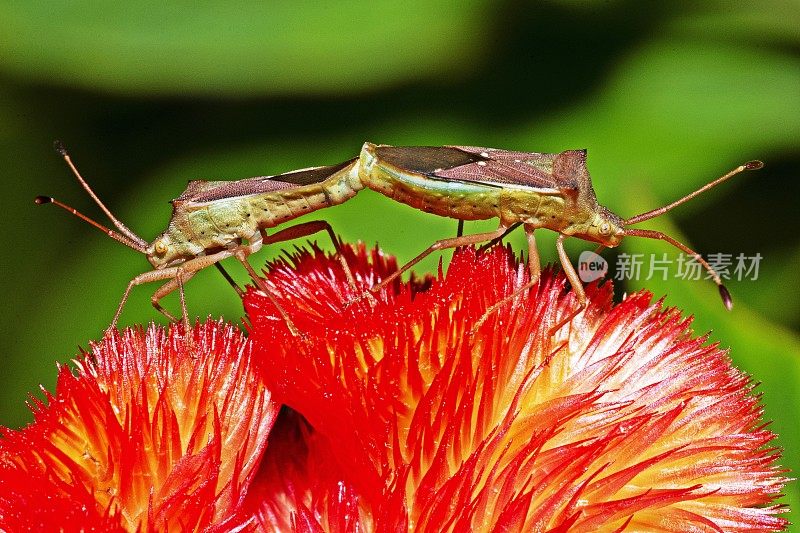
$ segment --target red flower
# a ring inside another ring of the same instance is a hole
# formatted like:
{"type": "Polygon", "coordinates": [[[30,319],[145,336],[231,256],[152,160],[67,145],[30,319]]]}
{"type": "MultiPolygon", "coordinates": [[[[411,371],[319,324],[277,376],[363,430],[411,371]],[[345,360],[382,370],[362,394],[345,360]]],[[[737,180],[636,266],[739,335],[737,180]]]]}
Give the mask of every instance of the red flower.
{"type": "MultiPolygon", "coordinates": [[[[782,507],[771,504],[786,480],[774,465],[779,453],[768,446],[774,436],[760,422],[761,411],[748,378],[732,367],[725,352],[690,333],[689,322],[674,309],[664,309],[646,293],[637,293],[614,306],[610,284],[587,286],[588,307],[552,335],[549,329],[574,313],[577,305],[562,276],[546,271],[533,294],[520,296],[480,322],[486,310],[525,282],[526,270],[498,246],[484,255],[467,249],[457,253],[446,274],[426,283],[396,284],[372,306],[366,298],[347,306],[354,297],[335,259],[303,253],[275,267],[266,281],[305,338],[294,338],[267,298],[251,290],[244,301],[252,323],[251,339],[274,397],[304,415],[309,423],[288,420],[275,435],[247,503],[264,526],[304,530],[535,531],[659,530],[682,531],[783,530],[782,507]]],[[[394,260],[362,248],[347,257],[358,280],[366,288],[395,268],[394,260]]]]}
{"type": "Polygon", "coordinates": [[[108,336],[77,363],[77,375],[64,366],[60,369],[55,396],[46,393],[47,404],[34,400],[35,423],[19,431],[3,430],[0,451],[0,529],[10,531],[97,530],[193,530],[211,526],[224,527],[225,520],[234,520],[259,463],[278,408],[252,369],[249,345],[235,328],[217,321],[195,326],[187,339],[177,325],[168,330],[153,326],[108,336]]]}
{"type": "MultiPolygon", "coordinates": [[[[61,367],[56,393],[34,403],[35,423],[19,431],[0,430],[0,530],[378,531],[545,531],[648,530],[691,531],[782,530],[782,507],[771,504],[786,480],[774,465],[777,456],[749,380],[731,366],[724,352],[689,333],[689,321],[640,292],[613,306],[610,285],[588,287],[589,306],[580,314],[563,278],[547,270],[534,293],[520,296],[486,317],[485,311],[524,283],[527,270],[500,247],[482,255],[466,249],[457,253],[445,277],[395,285],[376,302],[356,298],[335,259],[304,253],[274,268],[267,282],[305,337],[294,337],[267,297],[251,289],[245,301],[253,327],[249,343],[232,326],[211,322],[194,327],[186,339],[181,327],[137,329],[107,337],[77,363],[77,374],[61,367]],[[276,423],[277,403],[289,404],[276,423]]],[[[344,251],[359,284],[367,288],[396,268],[393,259],[362,249],[344,251]]]]}

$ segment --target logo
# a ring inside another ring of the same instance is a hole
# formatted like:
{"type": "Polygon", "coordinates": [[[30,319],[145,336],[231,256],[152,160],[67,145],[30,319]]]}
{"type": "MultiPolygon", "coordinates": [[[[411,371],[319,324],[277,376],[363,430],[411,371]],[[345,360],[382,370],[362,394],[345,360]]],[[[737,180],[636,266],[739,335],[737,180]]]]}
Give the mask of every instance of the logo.
{"type": "Polygon", "coordinates": [[[579,255],[578,272],[580,278],[584,283],[588,283],[604,277],[607,273],[609,268],[606,260],[601,256],[590,251],[584,251],[579,255]]]}

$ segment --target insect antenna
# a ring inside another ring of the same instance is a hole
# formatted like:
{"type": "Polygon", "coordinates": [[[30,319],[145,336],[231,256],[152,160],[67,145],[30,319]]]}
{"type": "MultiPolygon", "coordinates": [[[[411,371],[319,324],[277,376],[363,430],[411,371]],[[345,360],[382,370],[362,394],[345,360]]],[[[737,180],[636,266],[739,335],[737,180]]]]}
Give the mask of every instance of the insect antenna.
{"type": "Polygon", "coordinates": [[[731,294],[725,286],[717,272],[696,252],[687,246],[673,238],[661,232],[652,230],[632,229],[625,229],[625,235],[637,236],[645,238],[663,240],[671,244],[677,248],[690,255],[704,267],[717,285],[719,290],[720,295],[727,310],[731,311],[733,304],[731,294]]]}
{"type": "MultiPolygon", "coordinates": [[[[138,236],[123,223],[113,215],[110,211],[94,192],[78,171],[65,147],[61,141],[55,141],[54,147],[65,161],[82,187],[112,222],[119,232],[129,240],[137,245],[132,248],[139,250],[145,250],[149,244],[138,236]]],[[[80,214],[73,208],[62,204],[60,205],[86,221],[105,231],[107,230],[103,226],[80,214]]],[[[109,235],[123,243],[130,246],[130,244],[114,237],[111,233],[107,232],[109,235]]]]}
{"type": "MultiPolygon", "coordinates": [[[[755,160],[741,165],[724,175],[689,194],[667,205],[632,217],[622,222],[626,226],[631,225],[657,217],[684,203],[740,173],[747,170],[755,170],[763,167],[763,162],[755,160]]],[[[731,310],[733,305],[732,297],[716,271],[696,252],[677,240],[661,232],[650,230],[633,229],[625,227],[624,235],[638,236],[645,238],[663,240],[692,256],[705,268],[718,287],[720,295],[727,310],[731,310]]]]}
{"type": "Polygon", "coordinates": [[[37,196],[34,200],[35,204],[42,205],[51,203],[65,210],[88,223],[101,231],[110,237],[131,248],[142,253],[146,253],[147,245],[133,240],[128,236],[112,230],[83,214],[76,209],[51,197],[45,196],[37,196]]]}
{"type": "Polygon", "coordinates": [[[667,205],[632,217],[624,221],[625,226],[630,225],[654,218],[663,214],[695,197],[704,192],[722,183],[732,177],[746,170],[755,170],[763,168],[764,163],[758,160],[754,160],[739,166],[726,174],[691,193],[667,205]]]}

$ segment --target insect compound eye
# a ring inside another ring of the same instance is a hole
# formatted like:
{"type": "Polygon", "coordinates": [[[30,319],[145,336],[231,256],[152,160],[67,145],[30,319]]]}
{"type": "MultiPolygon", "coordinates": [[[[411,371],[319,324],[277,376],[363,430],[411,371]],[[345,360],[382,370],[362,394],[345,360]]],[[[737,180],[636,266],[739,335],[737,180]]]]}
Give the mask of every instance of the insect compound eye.
{"type": "Polygon", "coordinates": [[[159,240],[154,243],[154,248],[157,254],[162,255],[166,253],[167,251],[167,247],[165,243],[161,240],[159,240]]]}
{"type": "Polygon", "coordinates": [[[605,222],[604,222],[600,225],[599,229],[599,233],[604,236],[610,235],[611,231],[611,227],[609,223],[605,222]]]}

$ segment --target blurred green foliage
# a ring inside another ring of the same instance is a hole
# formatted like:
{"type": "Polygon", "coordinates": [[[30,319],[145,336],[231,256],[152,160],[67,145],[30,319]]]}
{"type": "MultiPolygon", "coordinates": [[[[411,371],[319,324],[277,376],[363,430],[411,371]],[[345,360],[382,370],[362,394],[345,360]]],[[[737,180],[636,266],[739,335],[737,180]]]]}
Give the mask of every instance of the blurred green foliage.
{"type": "MultiPolygon", "coordinates": [[[[62,212],[34,208],[34,195],[50,193],[99,217],[50,146],[54,139],[64,140],[85,175],[120,218],[149,241],[169,220],[168,200],[181,192],[187,179],[233,179],[340,161],[355,155],[364,140],[393,144],[468,144],[536,151],[586,147],[599,200],[624,217],[664,204],[749,159],[764,159],[767,168],[744,175],[644,227],[669,230],[703,252],[762,254],[759,279],[730,283],[736,304],[732,313],[725,312],[710,282],[651,279],[617,285],[620,292],[645,288],[696,317],[696,332],[714,331],[710,339],[730,348],[734,363],[752,375],[785,455],[783,464],[800,472],[800,244],[797,199],[800,193],[800,7],[795,1],[638,3],[634,1],[470,2],[300,2],[112,3],[85,0],[67,3],[5,2],[0,5],[0,148],[3,158],[2,288],[4,369],[0,377],[0,424],[18,427],[31,419],[23,400],[41,384],[52,391],[58,361],[67,361],[107,326],[128,280],[149,267],[144,259],[62,212]]],[[[321,213],[347,239],[376,243],[405,261],[436,239],[454,234],[456,222],[416,212],[366,190],[350,203],[321,213]]],[[[239,319],[243,311],[233,292],[215,271],[201,272],[186,288],[191,313],[239,319]]],[[[149,305],[150,287],[135,289],[122,317],[122,325],[163,320],[149,305]]],[[[676,255],[664,243],[627,239],[620,252],[676,255]]],[[[555,261],[552,234],[538,238],[544,260],[555,261]]],[[[797,484],[789,485],[787,502],[800,508],[797,484]]],[[[489,223],[467,223],[467,232],[491,228],[489,223]]],[[[569,245],[573,256],[592,245],[576,242],[569,245]]],[[[279,255],[280,249],[260,253],[257,262],[279,255]]],[[[438,257],[422,263],[419,270],[434,270],[438,257]]],[[[522,250],[521,235],[510,239],[522,250]]]]}

